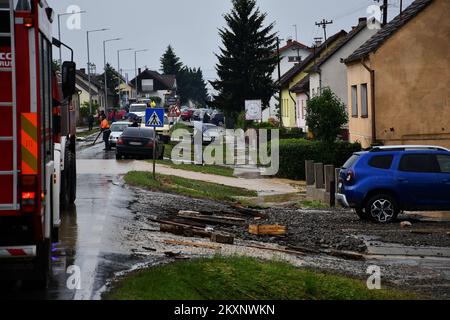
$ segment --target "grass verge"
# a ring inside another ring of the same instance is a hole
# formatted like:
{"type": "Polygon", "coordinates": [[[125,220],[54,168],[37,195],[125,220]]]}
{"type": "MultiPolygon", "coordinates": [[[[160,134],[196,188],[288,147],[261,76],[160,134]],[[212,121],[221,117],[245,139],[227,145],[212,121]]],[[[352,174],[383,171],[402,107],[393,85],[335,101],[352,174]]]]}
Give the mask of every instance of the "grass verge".
{"type": "Polygon", "coordinates": [[[320,201],[314,201],[304,200],[297,203],[296,206],[301,209],[330,209],[330,206],[329,206],[324,203],[320,201]]]}
{"type": "Polygon", "coordinates": [[[149,189],[153,191],[159,191],[179,194],[196,198],[202,198],[221,201],[227,201],[234,202],[235,198],[241,196],[254,197],[258,193],[244,189],[206,182],[187,179],[179,177],[164,175],[157,175],[156,180],[154,180],[151,172],[143,172],[133,171],[125,174],[125,182],[128,184],[149,189]]]}
{"type": "Polygon", "coordinates": [[[205,165],[205,166],[190,164],[176,164],[171,161],[165,160],[159,160],[158,163],[162,165],[168,166],[172,168],[177,169],[195,172],[209,174],[222,176],[229,177],[233,177],[234,169],[229,167],[205,165]]]}
{"type": "Polygon", "coordinates": [[[364,281],[297,268],[282,262],[265,262],[251,258],[241,257],[226,258],[217,256],[211,259],[201,259],[170,264],[141,271],[131,275],[118,284],[105,298],[112,300],[379,300],[416,299],[416,295],[396,290],[368,290],[364,281]]]}

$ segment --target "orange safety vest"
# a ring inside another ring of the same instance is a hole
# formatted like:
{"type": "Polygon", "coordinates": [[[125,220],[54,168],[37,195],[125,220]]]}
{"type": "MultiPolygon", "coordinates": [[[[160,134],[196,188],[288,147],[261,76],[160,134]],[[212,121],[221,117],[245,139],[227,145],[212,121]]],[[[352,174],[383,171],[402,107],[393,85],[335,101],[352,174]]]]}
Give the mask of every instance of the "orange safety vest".
{"type": "Polygon", "coordinates": [[[106,120],[106,119],[102,121],[101,124],[101,129],[104,129],[105,130],[110,128],[108,120],[106,120]]]}

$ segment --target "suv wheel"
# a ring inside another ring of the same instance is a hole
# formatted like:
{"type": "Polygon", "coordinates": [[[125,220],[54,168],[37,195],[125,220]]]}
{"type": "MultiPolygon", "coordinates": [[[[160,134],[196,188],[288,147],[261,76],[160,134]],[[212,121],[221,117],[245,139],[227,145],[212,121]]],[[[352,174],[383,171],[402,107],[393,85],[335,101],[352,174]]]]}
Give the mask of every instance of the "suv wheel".
{"type": "Polygon", "coordinates": [[[396,220],[400,211],[396,202],[392,196],[381,194],[373,197],[368,201],[365,208],[365,212],[367,212],[369,217],[373,220],[378,223],[390,223],[396,220]]]}

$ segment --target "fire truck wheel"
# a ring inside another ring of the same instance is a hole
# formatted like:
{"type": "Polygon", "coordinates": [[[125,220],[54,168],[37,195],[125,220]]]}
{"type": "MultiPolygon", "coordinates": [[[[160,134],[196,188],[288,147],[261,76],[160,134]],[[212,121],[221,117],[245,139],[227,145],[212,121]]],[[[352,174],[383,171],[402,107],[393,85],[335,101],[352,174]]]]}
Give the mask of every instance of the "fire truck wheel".
{"type": "Polygon", "coordinates": [[[32,281],[33,286],[41,289],[45,289],[48,287],[50,275],[51,267],[51,241],[46,239],[44,243],[38,245],[37,251],[38,257],[36,263],[36,279],[32,281]]]}
{"type": "Polygon", "coordinates": [[[76,187],[77,189],[76,182],[77,175],[76,166],[76,158],[75,153],[71,152],[69,152],[69,161],[70,165],[69,178],[69,191],[70,189],[69,198],[69,202],[70,204],[74,204],[76,199],[76,187]]]}

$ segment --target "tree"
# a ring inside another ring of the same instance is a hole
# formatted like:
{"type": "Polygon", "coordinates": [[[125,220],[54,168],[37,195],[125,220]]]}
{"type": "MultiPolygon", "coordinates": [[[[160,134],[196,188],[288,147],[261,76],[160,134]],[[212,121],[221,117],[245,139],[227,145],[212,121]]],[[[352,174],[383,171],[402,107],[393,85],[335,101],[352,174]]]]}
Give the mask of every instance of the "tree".
{"type": "Polygon", "coordinates": [[[201,69],[191,68],[184,66],[180,58],[176,55],[174,50],[170,44],[161,58],[161,71],[167,75],[175,75],[177,80],[178,94],[181,98],[181,102],[184,104],[190,101],[192,101],[197,104],[203,105],[208,99],[208,92],[201,69]]]}
{"type": "Polygon", "coordinates": [[[181,98],[182,103],[186,103],[189,101],[199,105],[203,105],[207,102],[209,97],[207,88],[206,83],[204,79],[203,74],[200,68],[193,68],[183,67],[177,78],[179,88],[178,92],[181,98]]]}
{"type": "MultiPolygon", "coordinates": [[[[106,72],[106,80],[108,91],[113,94],[114,98],[113,100],[114,105],[118,105],[119,103],[119,91],[117,85],[118,87],[119,76],[117,71],[108,63],[107,63],[105,68],[106,72]]],[[[103,86],[104,82],[104,77],[105,73],[104,73],[98,77],[97,79],[103,86]]]]}
{"type": "Polygon", "coordinates": [[[218,93],[213,104],[224,111],[235,122],[239,114],[243,112],[245,107],[245,100],[252,99],[261,99],[264,106],[268,106],[271,98],[275,92],[275,86],[271,78],[277,62],[276,51],[276,36],[273,32],[274,23],[264,26],[267,14],[261,13],[254,0],[232,0],[233,6],[232,11],[224,16],[227,26],[218,31],[224,45],[220,50],[220,54],[216,54],[218,61],[216,68],[219,79],[210,83],[218,93]]]}
{"type": "Polygon", "coordinates": [[[328,88],[325,88],[321,93],[321,94],[309,100],[307,104],[306,113],[307,111],[306,120],[307,125],[317,139],[326,142],[334,142],[340,133],[343,126],[348,123],[348,116],[345,104],[328,88]]]}
{"type": "Polygon", "coordinates": [[[161,69],[160,69],[163,74],[170,75],[178,75],[182,69],[183,68],[183,64],[181,63],[180,59],[175,53],[171,45],[169,45],[160,60],[161,64],[161,69]]]}

